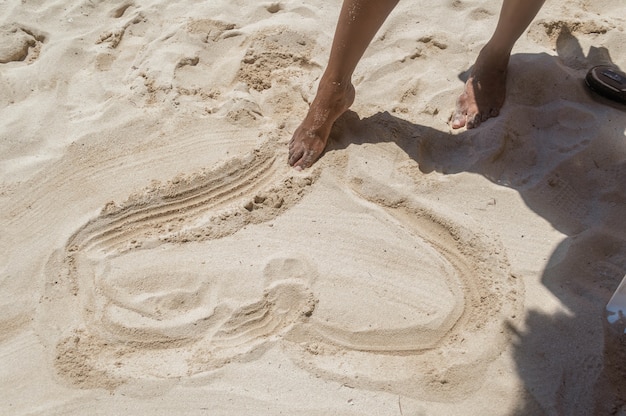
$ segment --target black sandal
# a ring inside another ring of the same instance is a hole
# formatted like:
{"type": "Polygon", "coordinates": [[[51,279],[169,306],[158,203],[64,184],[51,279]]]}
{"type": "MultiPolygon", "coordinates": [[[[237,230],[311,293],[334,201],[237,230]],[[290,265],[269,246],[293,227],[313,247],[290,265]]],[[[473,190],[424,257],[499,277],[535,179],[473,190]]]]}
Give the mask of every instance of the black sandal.
{"type": "Polygon", "coordinates": [[[588,87],[597,93],[611,100],[626,104],[626,74],[611,66],[601,65],[590,69],[586,76],[585,81],[588,87]]]}

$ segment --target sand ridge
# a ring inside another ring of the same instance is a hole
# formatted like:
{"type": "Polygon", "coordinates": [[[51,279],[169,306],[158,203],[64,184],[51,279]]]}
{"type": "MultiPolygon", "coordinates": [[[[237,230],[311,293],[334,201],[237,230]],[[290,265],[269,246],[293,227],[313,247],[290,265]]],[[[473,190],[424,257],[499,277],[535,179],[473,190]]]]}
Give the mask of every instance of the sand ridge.
{"type": "MultiPolygon", "coordinates": [[[[270,144],[266,144],[246,157],[228,161],[218,168],[150,187],[121,204],[110,203],[70,238],[65,249],[54,254],[47,265],[46,303],[42,306],[41,325],[48,327],[54,310],[67,307],[66,297],[76,297],[75,316],[68,315],[62,331],[51,337],[58,372],[77,386],[114,388],[135,374],[146,374],[136,362],[158,360],[164,363],[162,370],[150,369],[156,378],[181,377],[212,370],[252,352],[259,345],[284,337],[299,347],[304,357],[313,348],[319,356],[321,344],[354,352],[357,368],[360,354],[382,361],[377,366],[391,366],[384,374],[394,374],[397,363],[386,363],[395,353],[414,366],[428,365],[430,377],[436,379],[457,367],[493,360],[503,346],[502,329],[491,343],[493,349],[482,349],[478,357],[464,352],[455,359],[453,351],[464,341],[518,316],[522,291],[519,280],[510,275],[503,251],[481,235],[422,207],[408,195],[386,197],[383,184],[370,188],[384,193],[369,202],[378,205],[376,215],[391,216],[397,227],[409,221],[421,258],[402,260],[403,266],[385,270],[385,276],[412,276],[411,264],[421,264],[425,274],[439,273],[446,280],[431,283],[430,292],[439,291],[438,303],[424,304],[426,294],[418,290],[415,300],[406,299],[407,289],[381,276],[368,284],[375,291],[389,284],[389,302],[403,306],[414,317],[394,328],[394,321],[373,321],[365,316],[351,315],[340,306],[323,298],[317,312],[313,312],[320,299],[315,290],[316,266],[298,257],[272,260],[264,267],[266,284],[255,300],[244,298],[234,303],[220,301],[213,280],[233,275],[232,265],[225,271],[207,269],[206,261],[201,261],[203,271],[182,270],[161,263],[169,255],[172,259],[189,256],[186,245],[192,245],[195,254],[211,251],[201,249],[202,241],[226,238],[242,228],[268,221],[283,214],[314,187],[319,170],[284,178],[288,167],[276,164],[270,144]],[[431,356],[447,351],[446,365],[431,356]],[[369,321],[376,329],[362,330],[362,325],[369,321]],[[329,325],[327,316],[335,316],[335,322],[329,325]]],[[[393,389],[407,389],[405,377],[374,382],[393,389]]],[[[335,177],[341,176],[341,163],[332,165],[335,177]]],[[[374,198],[356,189],[355,199],[374,198]]]]}

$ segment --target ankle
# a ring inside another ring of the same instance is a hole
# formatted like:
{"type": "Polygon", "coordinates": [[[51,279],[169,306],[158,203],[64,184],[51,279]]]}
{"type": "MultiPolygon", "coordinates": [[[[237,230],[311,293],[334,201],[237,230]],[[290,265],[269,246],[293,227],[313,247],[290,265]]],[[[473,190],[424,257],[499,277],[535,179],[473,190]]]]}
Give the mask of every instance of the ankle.
{"type": "Polygon", "coordinates": [[[335,92],[340,94],[349,91],[352,85],[351,82],[351,76],[339,76],[331,73],[325,72],[322,76],[319,85],[318,89],[324,89],[330,92],[335,92]]]}
{"type": "Polygon", "coordinates": [[[493,40],[490,40],[482,49],[479,54],[479,59],[487,63],[491,66],[502,67],[506,67],[508,64],[511,52],[511,48],[507,45],[500,45],[493,40]]]}

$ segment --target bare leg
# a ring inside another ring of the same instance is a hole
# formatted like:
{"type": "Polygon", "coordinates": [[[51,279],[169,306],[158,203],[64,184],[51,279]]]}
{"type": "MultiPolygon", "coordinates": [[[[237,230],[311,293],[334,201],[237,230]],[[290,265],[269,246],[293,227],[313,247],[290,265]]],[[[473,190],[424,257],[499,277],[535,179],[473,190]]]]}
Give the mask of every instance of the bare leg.
{"type": "Polygon", "coordinates": [[[336,119],[350,107],[354,101],[355,91],[351,81],[352,75],[358,63],[370,42],[386,18],[400,0],[344,0],[336,30],[332,46],[328,65],[320,81],[316,95],[303,122],[296,130],[289,144],[289,164],[297,169],[303,169],[312,165],[323,151],[326,145],[331,128],[336,119]]]}
{"type": "Polygon", "coordinates": [[[457,100],[456,109],[451,120],[452,128],[457,129],[462,127],[473,128],[489,118],[497,116],[505,100],[506,74],[511,51],[515,43],[537,14],[545,0],[504,0],[497,26],[492,37],[481,51],[475,63],[471,74],[465,85],[464,91],[457,100]]]}

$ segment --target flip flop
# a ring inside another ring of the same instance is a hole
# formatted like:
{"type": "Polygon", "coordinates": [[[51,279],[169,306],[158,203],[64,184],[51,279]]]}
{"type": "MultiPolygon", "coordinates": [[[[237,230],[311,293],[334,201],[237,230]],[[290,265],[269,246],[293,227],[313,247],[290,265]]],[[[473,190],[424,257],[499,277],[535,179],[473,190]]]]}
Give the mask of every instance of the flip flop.
{"type": "Polygon", "coordinates": [[[604,65],[592,67],[588,72],[585,79],[585,80],[588,87],[597,93],[607,98],[621,103],[626,105],[626,74],[613,67],[604,65]]]}

